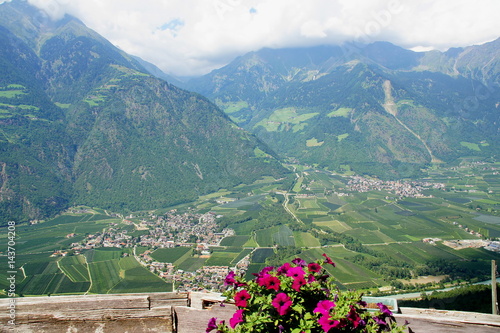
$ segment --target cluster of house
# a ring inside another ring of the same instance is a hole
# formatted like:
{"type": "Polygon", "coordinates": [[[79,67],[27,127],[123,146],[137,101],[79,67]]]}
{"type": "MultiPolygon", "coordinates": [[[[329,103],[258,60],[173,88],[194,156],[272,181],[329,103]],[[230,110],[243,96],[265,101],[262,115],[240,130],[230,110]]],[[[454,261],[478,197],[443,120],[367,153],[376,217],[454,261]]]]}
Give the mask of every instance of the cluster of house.
{"type": "Polygon", "coordinates": [[[171,211],[164,215],[152,220],[140,222],[139,228],[143,228],[143,230],[149,230],[148,234],[139,236],[135,243],[136,245],[152,247],[173,247],[181,245],[199,243],[215,246],[219,245],[220,241],[225,237],[234,235],[234,231],[230,230],[224,230],[221,232],[217,232],[218,226],[216,222],[216,218],[221,217],[211,212],[203,214],[193,213],[175,214],[175,211],[171,211]]]}
{"type": "Polygon", "coordinates": [[[176,291],[219,291],[224,284],[223,282],[230,270],[229,266],[204,266],[194,272],[188,272],[180,270],[177,270],[174,276],[174,287],[176,291]]]}
{"type": "MultiPolygon", "coordinates": [[[[133,246],[132,241],[133,236],[127,235],[127,230],[122,230],[118,228],[116,223],[112,223],[110,227],[101,232],[96,233],[87,235],[84,240],[80,242],[76,242],[71,244],[71,249],[77,251],[78,251],[100,247],[115,247],[120,248],[133,246]]],[[[69,234],[65,237],[69,238],[73,238],[76,234],[69,234]]]]}
{"type": "MultiPolygon", "coordinates": [[[[114,223],[102,232],[87,235],[83,241],[71,244],[72,250],[77,250],[90,249],[98,247],[115,247],[120,248],[138,246],[145,246],[153,248],[165,248],[179,246],[191,246],[196,243],[201,243],[214,246],[218,245],[223,238],[229,236],[234,235],[234,231],[230,230],[217,231],[216,215],[212,213],[200,214],[191,213],[175,214],[174,210],[163,216],[153,216],[138,223],[128,219],[124,219],[125,224],[134,224],[136,230],[147,230],[147,233],[139,236],[132,236],[128,234],[127,230],[120,228],[118,224],[114,223]]],[[[69,235],[66,237],[70,238],[75,235],[69,235]]]]}
{"type": "Polygon", "coordinates": [[[399,197],[426,197],[422,192],[423,190],[430,189],[438,189],[445,190],[445,184],[441,183],[422,182],[414,181],[404,181],[400,180],[396,181],[386,181],[375,179],[368,179],[361,176],[351,176],[346,189],[357,192],[366,192],[376,190],[389,192],[394,194],[399,197]]]}
{"type": "MultiPolygon", "coordinates": [[[[151,256],[152,250],[148,250],[136,257],[141,264],[160,277],[173,282],[175,291],[221,291],[224,286],[223,280],[231,270],[242,272],[246,271],[250,262],[250,254],[239,261],[234,267],[224,266],[204,266],[194,271],[185,271],[177,268],[171,263],[156,262],[151,256]]],[[[196,255],[201,258],[209,256],[207,254],[196,255]]],[[[197,248],[203,247],[203,244],[199,244],[197,248]]]]}
{"type": "MultiPolygon", "coordinates": [[[[83,241],[71,244],[71,249],[78,253],[83,250],[104,247],[130,248],[138,246],[150,247],[150,249],[139,255],[134,256],[145,267],[162,278],[174,282],[174,288],[181,291],[196,290],[220,290],[223,280],[231,269],[246,270],[250,262],[249,256],[240,260],[236,267],[222,266],[204,266],[192,273],[177,269],[172,263],[158,262],[150,255],[155,249],[176,247],[180,246],[193,247],[197,256],[201,258],[210,258],[210,246],[219,246],[223,238],[235,235],[234,230],[226,228],[219,232],[216,219],[222,217],[210,212],[203,214],[191,212],[179,214],[174,209],[162,216],[151,215],[146,218],[139,220],[133,216],[128,216],[122,220],[125,224],[134,225],[134,230],[148,231],[140,235],[131,235],[132,233],[114,223],[101,232],[87,235],[83,241]]],[[[76,234],[72,233],[65,236],[72,239],[76,234]]],[[[66,255],[68,252],[60,252],[53,255],[66,255]]]]}
{"type": "MultiPolygon", "coordinates": [[[[482,161],[473,161],[466,163],[462,163],[458,166],[454,166],[449,168],[451,170],[456,171],[460,169],[467,169],[475,167],[477,167],[489,164],[489,163],[482,161]]],[[[481,169],[486,170],[496,170],[499,168],[493,167],[484,167],[481,169]]]]}
{"type": "Polygon", "coordinates": [[[249,254],[238,262],[235,267],[223,266],[204,266],[194,272],[188,272],[180,270],[177,270],[173,278],[174,282],[174,287],[176,291],[210,291],[221,292],[225,287],[223,281],[230,271],[234,271],[243,274],[247,270],[250,263],[250,254],[249,254]]]}
{"type": "Polygon", "coordinates": [[[459,222],[453,222],[453,226],[454,225],[462,229],[463,229],[470,234],[482,238],[483,236],[482,234],[471,229],[466,226],[463,225],[458,223],[459,222]]]}

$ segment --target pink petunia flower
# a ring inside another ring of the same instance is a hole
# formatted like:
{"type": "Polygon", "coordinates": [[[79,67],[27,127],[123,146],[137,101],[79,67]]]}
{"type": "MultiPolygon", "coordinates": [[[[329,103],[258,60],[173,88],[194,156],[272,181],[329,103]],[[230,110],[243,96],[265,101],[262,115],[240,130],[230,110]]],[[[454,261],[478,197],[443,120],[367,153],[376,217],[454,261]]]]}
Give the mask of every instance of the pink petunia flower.
{"type": "Polygon", "coordinates": [[[293,303],[291,299],[287,294],[283,293],[279,293],[272,301],[272,305],[275,307],[278,312],[279,315],[285,315],[289,310],[293,303]]]}
{"type": "Polygon", "coordinates": [[[262,286],[266,287],[268,289],[278,291],[280,288],[281,281],[276,277],[268,274],[268,275],[259,280],[259,285],[262,286]]]}
{"type": "Polygon", "coordinates": [[[244,309],[241,309],[236,311],[230,320],[230,325],[233,329],[240,323],[244,321],[243,319],[243,315],[244,309]]]}
{"type": "Polygon", "coordinates": [[[316,307],[313,311],[315,313],[320,313],[324,315],[328,315],[329,314],[331,309],[337,305],[332,301],[328,300],[321,300],[323,301],[319,301],[316,307]]]}
{"type": "Polygon", "coordinates": [[[298,266],[303,267],[307,266],[307,262],[304,260],[300,258],[294,258],[296,259],[292,260],[292,263],[298,266]]]}
{"type": "Polygon", "coordinates": [[[206,333],[208,333],[215,329],[217,329],[216,319],[217,319],[216,317],[212,317],[209,321],[208,325],[206,329],[206,333]]]}
{"type": "Polygon", "coordinates": [[[242,291],[237,292],[234,297],[235,303],[236,306],[241,307],[245,307],[247,306],[247,302],[251,297],[247,290],[240,290],[242,291]]]}
{"type": "Polygon", "coordinates": [[[252,273],[252,275],[256,276],[256,282],[260,282],[258,281],[263,278],[268,275],[270,275],[267,273],[275,269],[274,268],[273,266],[269,266],[264,268],[257,274],[256,273],[252,273]]]}
{"type": "Polygon", "coordinates": [[[288,272],[291,267],[292,269],[292,266],[288,262],[284,264],[278,268],[278,271],[277,269],[279,275],[286,275],[288,272]]]}
{"type": "Polygon", "coordinates": [[[295,278],[302,277],[306,274],[305,273],[302,267],[291,267],[286,274],[287,276],[295,278]]]}
{"type": "Polygon", "coordinates": [[[234,271],[230,271],[227,276],[226,276],[224,281],[224,285],[232,285],[236,284],[235,276],[235,272],[234,271]]]}
{"type": "Polygon", "coordinates": [[[273,271],[275,267],[273,266],[266,266],[268,267],[264,267],[260,272],[261,275],[266,274],[271,271],[273,271]]]}
{"type": "Polygon", "coordinates": [[[235,272],[231,270],[225,278],[224,283],[225,286],[229,285],[239,287],[248,285],[245,283],[240,282],[235,279],[235,272]]]}
{"type": "Polygon", "coordinates": [[[317,263],[309,263],[308,266],[308,271],[311,272],[316,273],[321,271],[322,267],[317,263]]]}
{"type": "Polygon", "coordinates": [[[380,302],[381,303],[377,303],[377,305],[382,313],[386,316],[390,317],[393,316],[393,313],[389,310],[387,306],[380,302]]]}
{"type": "Polygon", "coordinates": [[[292,288],[298,292],[299,290],[300,292],[301,287],[307,284],[307,281],[303,278],[305,277],[296,277],[292,283],[292,288]]]}
{"type": "Polygon", "coordinates": [[[323,252],[322,256],[325,257],[325,263],[331,264],[334,268],[335,267],[335,263],[332,261],[330,257],[329,257],[324,253],[323,252]]]}
{"type": "Polygon", "coordinates": [[[363,307],[367,307],[367,302],[366,302],[362,300],[358,301],[358,304],[363,307]]]}
{"type": "Polygon", "coordinates": [[[350,320],[352,323],[354,328],[356,328],[362,324],[362,319],[356,311],[356,310],[352,305],[349,314],[348,312],[347,319],[350,320]]]}
{"type": "Polygon", "coordinates": [[[318,322],[321,326],[325,333],[330,331],[330,329],[340,326],[340,321],[330,319],[329,316],[330,315],[322,315],[318,320],[318,322]]]}
{"type": "Polygon", "coordinates": [[[386,329],[384,328],[388,327],[388,325],[385,320],[385,318],[381,318],[377,316],[371,318],[379,325],[380,329],[386,329]]]}

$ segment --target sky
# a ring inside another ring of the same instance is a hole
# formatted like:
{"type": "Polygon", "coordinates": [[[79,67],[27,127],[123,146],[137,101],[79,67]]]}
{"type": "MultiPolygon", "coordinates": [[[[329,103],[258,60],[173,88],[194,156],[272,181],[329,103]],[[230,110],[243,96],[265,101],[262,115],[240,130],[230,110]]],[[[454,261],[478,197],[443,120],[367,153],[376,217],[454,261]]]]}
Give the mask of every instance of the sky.
{"type": "Polygon", "coordinates": [[[179,76],[201,75],[225,65],[237,56],[266,47],[275,48],[338,44],[348,41],[366,42],[385,41],[413,50],[426,50],[437,49],[443,51],[449,48],[481,44],[500,37],[500,0],[267,0],[27,0],[32,4],[42,9],[54,19],[60,19],[67,13],[75,16],[123,50],[155,64],[165,72],[179,76]]]}

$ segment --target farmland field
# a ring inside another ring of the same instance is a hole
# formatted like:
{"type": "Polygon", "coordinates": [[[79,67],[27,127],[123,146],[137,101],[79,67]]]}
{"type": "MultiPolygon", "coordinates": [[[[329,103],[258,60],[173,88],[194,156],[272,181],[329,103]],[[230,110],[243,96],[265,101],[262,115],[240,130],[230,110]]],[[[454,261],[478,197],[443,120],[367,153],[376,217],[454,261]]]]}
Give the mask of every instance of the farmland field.
{"type": "Polygon", "coordinates": [[[91,293],[104,294],[108,293],[113,287],[119,283],[121,279],[120,272],[119,259],[115,259],[111,260],[94,262],[89,263],[90,276],[92,282],[92,286],[90,290],[91,293]]]}
{"type": "Polygon", "coordinates": [[[273,246],[275,242],[273,238],[274,234],[278,233],[278,227],[273,227],[269,228],[263,229],[256,231],[256,240],[260,247],[268,247],[273,246]]]}
{"type": "Polygon", "coordinates": [[[260,248],[256,250],[255,250],[252,256],[252,262],[257,263],[264,263],[265,261],[265,259],[274,254],[274,250],[271,248],[260,248]]]}
{"type": "MultiPolygon", "coordinates": [[[[329,273],[333,275],[340,283],[350,283],[354,282],[361,283],[373,283],[373,281],[379,280],[381,276],[372,272],[365,268],[358,265],[354,264],[347,260],[340,258],[337,256],[331,256],[336,266],[326,265],[325,267],[329,273]]],[[[315,261],[322,258],[322,253],[326,252],[319,249],[312,249],[303,253],[302,256],[307,262],[315,261]]],[[[332,254],[328,251],[325,251],[330,255],[332,254]]]]}
{"type": "Polygon", "coordinates": [[[274,243],[278,244],[282,246],[294,246],[295,242],[292,230],[287,226],[285,225],[281,225],[278,229],[278,231],[272,235],[274,243]]]}
{"type": "Polygon", "coordinates": [[[122,253],[121,249],[113,248],[98,248],[100,249],[91,250],[89,251],[93,253],[87,257],[87,261],[91,262],[108,261],[106,260],[119,259],[122,255],[122,253]],[[93,259],[89,260],[89,258],[91,255],[93,259]]]}
{"type": "Polygon", "coordinates": [[[167,283],[154,274],[150,272],[141,266],[136,267],[128,269],[124,271],[124,278],[115,285],[109,290],[109,293],[129,293],[152,292],[168,292],[172,291],[172,285],[169,283],[167,283]]]}
{"type": "Polygon", "coordinates": [[[237,257],[239,253],[231,252],[215,252],[207,259],[206,264],[208,266],[230,266],[231,262],[237,257]]]}
{"type": "MultiPolygon", "coordinates": [[[[100,231],[111,223],[116,222],[116,220],[104,215],[94,214],[82,214],[80,215],[62,215],[44,223],[40,223],[29,226],[23,225],[18,226],[17,230],[18,236],[16,242],[18,245],[18,254],[47,252],[51,251],[67,249],[71,243],[81,241],[86,233],[92,233],[100,231]],[[75,234],[73,238],[68,238],[67,234],[75,234]]],[[[0,247],[5,243],[5,238],[0,237],[0,247]]]]}
{"type": "Polygon", "coordinates": [[[233,236],[225,237],[222,241],[220,245],[223,246],[237,246],[241,247],[242,246],[248,241],[249,237],[250,236],[245,236],[241,235],[243,236],[233,236]]]}
{"type": "MultiPolygon", "coordinates": [[[[23,265],[23,269],[26,275],[26,279],[19,278],[18,281],[20,281],[18,289],[19,293],[25,295],[37,295],[75,293],[82,293],[87,291],[90,285],[88,278],[88,273],[84,266],[78,267],[79,259],[71,260],[65,260],[69,263],[75,263],[75,265],[63,266],[69,270],[61,270],[58,261],[61,258],[50,257],[47,254],[31,256],[31,260],[27,263],[23,265]],[[74,275],[74,280],[70,279],[66,272],[70,275],[74,275]]],[[[19,258],[26,257],[24,255],[19,258]]]]}
{"type": "Polygon", "coordinates": [[[191,248],[187,247],[176,247],[172,248],[167,248],[159,249],[151,253],[151,257],[156,260],[160,262],[169,263],[174,263],[183,256],[187,253],[191,251],[191,248]]]}
{"type": "Polygon", "coordinates": [[[309,233],[305,232],[294,232],[294,236],[295,242],[297,247],[305,247],[303,248],[311,247],[315,247],[320,246],[319,240],[309,233]]]}
{"type": "Polygon", "coordinates": [[[253,250],[253,249],[248,248],[246,249],[242,249],[244,250],[240,252],[237,257],[233,260],[231,264],[233,265],[237,263],[241,260],[246,256],[250,254],[253,250]]]}
{"type": "Polygon", "coordinates": [[[234,229],[237,235],[247,235],[247,236],[251,235],[254,230],[255,230],[257,221],[255,220],[251,220],[241,223],[233,224],[229,225],[229,227],[234,229]]]}
{"type": "Polygon", "coordinates": [[[119,260],[119,265],[121,270],[126,270],[124,271],[138,267],[141,267],[140,263],[132,256],[126,256],[128,257],[124,257],[119,260]]]}
{"type": "Polygon", "coordinates": [[[202,267],[205,263],[207,259],[205,258],[196,258],[192,257],[183,261],[178,267],[181,270],[189,272],[194,272],[198,269],[202,267]]]}
{"type": "Polygon", "coordinates": [[[63,257],[59,262],[59,267],[64,274],[73,282],[89,282],[90,278],[88,270],[86,263],[85,257],[81,255],[77,255],[79,256],[75,256],[63,257]]]}

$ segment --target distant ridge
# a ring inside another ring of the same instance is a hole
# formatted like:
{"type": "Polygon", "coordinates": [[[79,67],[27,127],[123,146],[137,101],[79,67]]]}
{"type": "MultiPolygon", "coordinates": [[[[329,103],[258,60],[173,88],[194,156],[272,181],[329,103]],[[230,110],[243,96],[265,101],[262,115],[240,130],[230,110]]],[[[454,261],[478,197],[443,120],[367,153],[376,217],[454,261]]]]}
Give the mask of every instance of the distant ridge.
{"type": "Polygon", "coordinates": [[[448,51],[413,52],[387,42],[377,42],[370,44],[349,43],[339,46],[319,46],[306,48],[264,49],[241,56],[226,66],[188,82],[186,87],[207,96],[224,110],[236,123],[254,133],[281,155],[306,163],[337,170],[347,167],[357,172],[375,175],[386,178],[398,178],[417,175],[422,167],[435,162],[450,162],[462,156],[472,155],[486,157],[498,156],[500,136],[500,39],[481,45],[452,49],[448,51]],[[387,84],[391,86],[392,108],[398,112],[397,117],[386,110],[387,84]]]}

